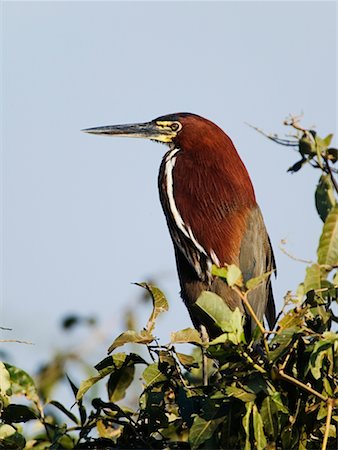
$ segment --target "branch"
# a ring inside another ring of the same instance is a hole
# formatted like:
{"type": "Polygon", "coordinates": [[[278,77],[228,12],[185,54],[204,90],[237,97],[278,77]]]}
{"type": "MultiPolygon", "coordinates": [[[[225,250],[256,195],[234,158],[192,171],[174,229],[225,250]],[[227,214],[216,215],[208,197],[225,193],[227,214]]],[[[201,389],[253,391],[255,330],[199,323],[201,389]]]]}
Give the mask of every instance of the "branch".
{"type": "Polygon", "coordinates": [[[245,124],[252,128],[267,138],[278,144],[286,146],[297,147],[299,146],[298,141],[296,141],[285,139],[279,138],[278,135],[276,135],[268,134],[261,129],[250,124],[246,122],[245,123],[245,124]]]}
{"type": "Polygon", "coordinates": [[[332,399],[328,399],[327,402],[327,414],[326,419],[325,430],[322,447],[321,450],[326,450],[328,441],[330,428],[332,415],[333,406],[333,402],[332,399]]]}
{"type": "Polygon", "coordinates": [[[30,345],[34,345],[34,343],[28,341],[16,340],[12,339],[8,339],[2,340],[1,338],[0,342],[3,343],[17,343],[30,345]]]}
{"type": "Polygon", "coordinates": [[[305,390],[313,395],[317,396],[319,398],[324,402],[328,401],[328,398],[312,388],[312,387],[305,384],[301,382],[295,378],[285,373],[284,372],[283,370],[279,370],[278,372],[281,378],[282,378],[294,384],[304,390],[305,390]]]}

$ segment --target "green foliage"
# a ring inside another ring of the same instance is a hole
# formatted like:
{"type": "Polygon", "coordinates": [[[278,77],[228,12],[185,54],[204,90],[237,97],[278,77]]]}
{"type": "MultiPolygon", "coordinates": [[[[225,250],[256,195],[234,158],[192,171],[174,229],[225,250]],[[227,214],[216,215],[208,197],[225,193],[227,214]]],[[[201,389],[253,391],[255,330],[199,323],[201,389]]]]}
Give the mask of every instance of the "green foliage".
{"type": "MultiPolygon", "coordinates": [[[[338,335],[336,331],[338,320],[334,312],[337,301],[338,279],[338,206],[334,196],[335,184],[333,177],[337,155],[336,149],[330,148],[332,135],[322,139],[312,131],[300,129],[297,121],[292,125],[300,132],[297,143],[301,159],[291,170],[296,171],[308,163],[322,172],[316,192],[317,210],[324,223],[318,246],[317,261],[307,267],[304,280],[299,286],[295,295],[287,293],[284,306],[273,333],[266,331],[263,324],[258,323],[257,333],[251,342],[246,342],[243,329],[243,319],[239,310],[231,311],[215,293],[203,292],[194,306],[219,329],[219,334],[213,341],[191,328],[173,332],[169,343],[160,346],[154,334],[157,317],[168,309],[168,303],[163,293],[153,285],[145,283],[140,284],[152,301],[152,311],[144,329],[138,331],[130,328],[115,339],[109,349],[112,354],[103,359],[95,366],[96,374],[85,379],[78,388],[69,378],[68,383],[74,395],[75,406],[70,410],[58,401],[49,399],[52,391],[50,387],[42,389],[26,372],[6,363],[0,363],[0,448],[24,449],[98,448],[103,449],[118,448],[197,449],[201,448],[302,450],[307,449],[337,449],[338,424],[338,335]],[[143,346],[148,356],[142,357],[135,353],[114,352],[125,344],[143,346]],[[140,377],[142,382],[141,391],[133,407],[127,406],[128,392],[135,392],[134,380],[140,377]],[[93,398],[94,387],[104,379],[106,387],[106,398],[93,398]],[[180,344],[192,344],[192,354],[181,353],[180,344]]],[[[213,267],[213,274],[222,278],[239,294],[246,306],[249,292],[265,281],[268,273],[244,283],[239,267],[232,265],[223,268],[213,267]]],[[[62,361],[58,356],[51,373],[54,382],[60,378],[62,361]]]]}

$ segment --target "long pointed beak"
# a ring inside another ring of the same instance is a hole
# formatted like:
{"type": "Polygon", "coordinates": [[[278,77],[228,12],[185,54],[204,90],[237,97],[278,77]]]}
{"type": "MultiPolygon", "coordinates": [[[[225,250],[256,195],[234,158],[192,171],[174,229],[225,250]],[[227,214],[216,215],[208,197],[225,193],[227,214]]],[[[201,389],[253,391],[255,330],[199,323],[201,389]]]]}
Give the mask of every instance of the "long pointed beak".
{"type": "Polygon", "coordinates": [[[117,136],[126,137],[144,138],[156,140],[163,142],[170,142],[173,136],[173,132],[169,129],[164,128],[159,126],[154,122],[148,122],[144,123],[129,124],[106,126],[84,129],[82,131],[87,133],[99,135],[117,136]]]}

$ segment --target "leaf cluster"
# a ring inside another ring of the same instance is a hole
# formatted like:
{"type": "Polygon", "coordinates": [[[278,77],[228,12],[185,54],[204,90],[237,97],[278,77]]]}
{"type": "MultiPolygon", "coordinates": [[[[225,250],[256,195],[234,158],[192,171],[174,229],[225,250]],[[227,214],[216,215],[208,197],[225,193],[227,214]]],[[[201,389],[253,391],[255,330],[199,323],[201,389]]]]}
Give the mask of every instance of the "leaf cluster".
{"type": "MultiPolygon", "coordinates": [[[[127,330],[115,339],[109,348],[109,354],[95,366],[96,373],[77,386],[68,378],[68,382],[74,396],[75,406],[69,409],[58,401],[41,396],[32,377],[22,370],[7,363],[0,363],[0,448],[22,449],[27,448],[43,449],[80,448],[111,449],[115,448],[194,449],[200,448],[301,450],[310,449],[336,449],[338,432],[338,343],[336,307],[338,286],[338,206],[334,194],[333,167],[337,159],[328,139],[320,140],[312,132],[302,129],[298,141],[299,151],[310,164],[322,170],[322,176],[328,177],[330,195],[326,196],[318,212],[325,221],[318,246],[317,261],[307,267],[305,277],[295,294],[288,293],[273,332],[267,331],[256,317],[257,327],[252,340],[248,342],[244,332],[242,315],[238,309],[230,310],[221,298],[210,292],[203,292],[194,306],[214,324],[220,334],[211,341],[205,334],[191,328],[172,332],[169,344],[161,345],[154,334],[157,317],[168,309],[168,303],[163,293],[152,284],[144,283],[138,284],[151,297],[153,308],[146,326],[141,331],[127,330]],[[94,386],[103,380],[106,387],[106,398],[89,398],[94,386]],[[130,406],[130,395],[139,377],[143,386],[133,407],[130,406]],[[191,344],[193,350],[190,354],[180,349],[181,344],[191,344]],[[127,344],[132,345],[133,351],[128,353],[120,350],[127,344]],[[34,431],[27,431],[26,424],[34,424],[34,431]]],[[[213,275],[221,278],[241,296],[245,309],[250,310],[249,294],[267,279],[269,273],[244,283],[240,269],[233,265],[213,268],[213,275]]]]}

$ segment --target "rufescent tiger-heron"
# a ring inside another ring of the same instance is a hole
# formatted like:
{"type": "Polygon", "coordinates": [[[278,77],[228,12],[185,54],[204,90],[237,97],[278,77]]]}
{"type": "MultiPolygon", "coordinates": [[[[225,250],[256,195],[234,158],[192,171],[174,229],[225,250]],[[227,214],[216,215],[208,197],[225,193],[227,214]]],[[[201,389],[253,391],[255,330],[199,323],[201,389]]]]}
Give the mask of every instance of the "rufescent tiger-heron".
{"type": "MultiPolygon", "coordinates": [[[[99,135],[145,138],[166,144],[168,148],[161,163],[158,180],[160,199],[174,247],[182,297],[196,329],[204,324],[211,336],[215,334],[213,327],[194,304],[202,291],[211,291],[217,293],[233,311],[237,306],[246,317],[246,330],[249,336],[257,325],[245,308],[239,295],[220,278],[211,274],[212,264],[219,266],[234,264],[241,269],[245,281],[276,269],[272,249],[260,209],[257,204],[253,187],[249,175],[230,138],[215,124],[209,120],[191,113],[177,113],[163,116],[149,122],[98,127],[82,130],[88,133],[99,135]]],[[[265,316],[271,329],[275,323],[275,309],[270,276],[247,296],[253,309],[260,322],[265,316]]]]}

